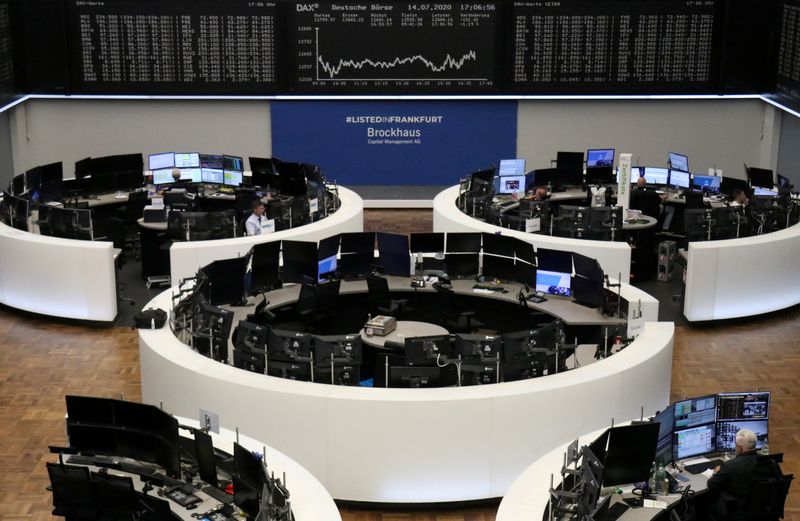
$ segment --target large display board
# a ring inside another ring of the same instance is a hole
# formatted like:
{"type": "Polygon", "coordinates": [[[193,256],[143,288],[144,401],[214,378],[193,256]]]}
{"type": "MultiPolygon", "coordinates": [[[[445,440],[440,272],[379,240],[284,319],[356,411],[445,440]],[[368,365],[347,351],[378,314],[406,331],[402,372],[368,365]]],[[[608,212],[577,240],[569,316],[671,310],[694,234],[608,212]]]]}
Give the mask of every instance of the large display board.
{"type": "Polygon", "coordinates": [[[498,19],[496,2],[475,0],[467,2],[343,2],[295,5],[294,33],[296,69],[296,86],[298,91],[343,92],[355,89],[392,91],[399,90],[436,91],[440,90],[479,91],[491,90],[495,86],[496,46],[498,19]]]}
{"type": "Polygon", "coordinates": [[[14,90],[14,77],[12,51],[11,32],[11,23],[8,3],[4,1],[0,1],[0,100],[13,94],[14,90]]]}
{"type": "Polygon", "coordinates": [[[717,0],[686,1],[678,0],[604,2],[563,0],[559,1],[513,1],[513,67],[511,84],[514,89],[530,91],[689,91],[707,91],[713,89],[717,81],[716,62],[716,41],[719,23],[717,0]]]}
{"type": "Polygon", "coordinates": [[[776,93],[789,99],[795,107],[800,108],[800,0],[785,0],[782,5],[781,22],[778,50],[777,79],[777,86],[776,93]]]}
{"type": "Polygon", "coordinates": [[[278,8],[275,2],[240,0],[212,1],[175,1],[143,2],[132,0],[69,0],[67,13],[71,78],[73,91],[90,92],[238,93],[272,91],[278,90],[278,8]]]}

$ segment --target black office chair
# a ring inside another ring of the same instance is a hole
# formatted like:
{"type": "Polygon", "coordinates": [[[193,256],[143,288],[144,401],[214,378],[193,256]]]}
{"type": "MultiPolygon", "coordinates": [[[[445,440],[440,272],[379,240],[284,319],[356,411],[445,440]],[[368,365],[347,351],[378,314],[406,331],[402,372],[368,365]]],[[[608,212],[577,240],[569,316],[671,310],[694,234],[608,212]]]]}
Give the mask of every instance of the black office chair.
{"type": "Polygon", "coordinates": [[[139,499],[140,494],[134,489],[131,477],[94,472],[91,475],[91,480],[95,504],[98,509],[98,519],[102,521],[137,521],[147,509],[139,499]]]}
{"type": "Polygon", "coordinates": [[[448,330],[459,333],[468,333],[484,326],[481,322],[475,319],[476,312],[471,310],[466,310],[460,309],[457,302],[455,293],[450,289],[434,283],[441,316],[441,322],[448,330]]]}
{"type": "Polygon", "coordinates": [[[406,311],[407,299],[392,299],[387,279],[374,275],[367,275],[368,297],[370,305],[375,315],[386,315],[395,317],[406,311]]]}
{"type": "Polygon", "coordinates": [[[88,467],[61,464],[48,462],[46,465],[48,474],[50,478],[53,497],[53,515],[62,516],[68,519],[84,520],[96,519],[98,514],[94,500],[93,490],[88,467]]]}
{"type": "Polygon", "coordinates": [[[660,209],[661,199],[658,193],[652,190],[644,190],[638,189],[631,192],[630,208],[639,210],[645,215],[658,219],[660,215],[660,209]]]}
{"type": "Polygon", "coordinates": [[[149,202],[149,196],[147,192],[143,191],[131,192],[128,196],[128,201],[124,207],[119,209],[116,215],[110,219],[111,227],[111,236],[115,247],[121,248],[125,251],[132,251],[136,254],[136,258],[140,260],[139,245],[139,235],[137,227],[136,229],[138,219],[142,218],[143,214],[144,208],[149,202]]]}
{"type": "Polygon", "coordinates": [[[316,332],[319,328],[319,324],[327,320],[335,318],[337,309],[340,281],[336,280],[317,286],[309,284],[303,284],[295,307],[296,312],[307,332],[316,332]]]}
{"type": "Polygon", "coordinates": [[[790,474],[785,476],[778,476],[771,478],[756,478],[752,480],[744,504],[743,513],[745,521],[776,521],[784,517],[784,504],[794,476],[790,474]]]}
{"type": "Polygon", "coordinates": [[[703,199],[703,194],[698,192],[688,191],[684,192],[685,204],[685,209],[701,209],[705,207],[703,199]]]}

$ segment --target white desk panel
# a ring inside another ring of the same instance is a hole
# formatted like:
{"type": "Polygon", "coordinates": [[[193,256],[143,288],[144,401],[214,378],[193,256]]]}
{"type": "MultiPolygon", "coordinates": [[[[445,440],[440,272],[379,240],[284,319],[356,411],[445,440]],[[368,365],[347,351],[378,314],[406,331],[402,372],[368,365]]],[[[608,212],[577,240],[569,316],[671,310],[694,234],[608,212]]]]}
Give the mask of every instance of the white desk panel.
{"type": "Polygon", "coordinates": [[[628,281],[630,276],[631,248],[626,242],[613,242],[566,238],[535,234],[505,228],[487,223],[472,217],[462,212],[456,204],[459,192],[459,186],[453,186],[439,193],[434,200],[433,232],[478,232],[497,233],[518,238],[530,243],[537,247],[566,251],[572,251],[596,259],[607,274],[614,279],[619,278],[621,272],[621,280],[628,281]]]}
{"type": "MultiPolygon", "coordinates": [[[[336,386],[292,381],[243,371],[203,357],[178,341],[168,328],[139,331],[143,402],[155,404],[163,402],[166,409],[183,416],[196,416],[199,407],[218,413],[222,424],[236,426],[288,455],[309,470],[337,500],[410,503],[472,500],[504,496],[509,485],[530,463],[570,436],[606,425],[612,417],[627,418],[638,414],[642,406],[651,411],[668,401],[671,370],[674,327],[672,323],[647,323],[642,334],[626,349],[605,360],[561,374],[519,382],[459,388],[415,389],[380,389],[336,386]]],[[[170,289],[147,304],[169,310],[170,289]]]]}
{"type": "Polygon", "coordinates": [[[116,282],[112,243],[75,240],[43,236],[22,231],[0,224],[0,302],[11,307],[44,315],[84,320],[110,322],[117,316],[116,282]]]}
{"type": "Polygon", "coordinates": [[[339,233],[363,231],[363,200],[354,192],[341,186],[338,188],[341,205],[336,212],[316,222],[290,229],[259,236],[204,241],[184,242],[175,242],[170,248],[170,269],[171,280],[175,283],[187,277],[193,277],[200,268],[214,261],[245,255],[254,244],[282,240],[291,240],[317,242],[322,239],[339,233]]]}
{"type": "Polygon", "coordinates": [[[789,228],[759,236],[727,240],[689,243],[687,271],[683,314],[690,321],[701,321],[727,319],[757,315],[787,308],[800,303],[800,223],[789,228]]]}

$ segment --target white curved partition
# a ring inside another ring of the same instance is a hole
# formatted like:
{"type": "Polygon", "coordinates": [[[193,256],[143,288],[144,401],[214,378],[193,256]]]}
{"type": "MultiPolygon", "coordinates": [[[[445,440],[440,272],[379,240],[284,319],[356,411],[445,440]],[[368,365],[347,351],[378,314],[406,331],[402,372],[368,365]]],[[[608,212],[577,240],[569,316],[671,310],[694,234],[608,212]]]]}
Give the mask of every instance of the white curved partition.
{"type": "MultiPolygon", "coordinates": [[[[181,343],[168,328],[139,331],[143,402],[158,404],[182,416],[196,416],[199,407],[218,413],[222,424],[234,425],[287,454],[315,475],[335,499],[369,502],[414,503],[475,500],[502,496],[523,468],[569,436],[604,426],[614,417],[630,417],[644,406],[647,411],[669,400],[674,327],[672,323],[647,323],[641,335],[626,349],[605,360],[564,373],[530,380],[464,388],[394,389],[347,387],[292,381],[244,371],[207,359],[181,343]]],[[[169,310],[171,289],[147,304],[169,310]]]]}
{"type": "Polygon", "coordinates": [[[535,234],[499,227],[474,218],[462,212],[457,205],[459,186],[453,186],[439,193],[434,199],[433,208],[434,215],[433,226],[434,232],[477,232],[500,233],[518,238],[530,243],[536,247],[575,252],[596,259],[606,273],[613,278],[617,278],[621,275],[621,280],[628,281],[630,276],[631,248],[626,242],[613,242],[556,237],[545,235],[535,234]]]}
{"type": "Polygon", "coordinates": [[[72,240],[39,235],[18,230],[0,223],[0,303],[19,309],[49,316],[94,321],[112,322],[117,314],[116,281],[112,243],[72,240]]]}
{"type": "Polygon", "coordinates": [[[343,187],[337,187],[341,204],[336,212],[321,220],[302,226],[265,235],[249,237],[191,242],[176,242],[170,248],[170,279],[176,283],[185,278],[194,276],[201,267],[218,260],[245,255],[254,244],[286,239],[292,240],[317,242],[324,238],[340,233],[363,231],[363,200],[355,192],[343,187]]]}
{"type": "Polygon", "coordinates": [[[787,308],[800,302],[800,223],[789,228],[754,237],[706,242],[693,242],[689,244],[683,313],[688,321],[704,321],[726,319],[757,315],[787,308]]]}
{"type": "MultiPolygon", "coordinates": [[[[247,449],[254,452],[263,453],[269,471],[282,481],[285,473],[286,479],[286,484],[290,494],[291,507],[295,521],[341,521],[341,516],[331,496],[318,480],[307,470],[291,458],[263,442],[221,427],[219,435],[210,431],[214,447],[230,454],[234,454],[233,443],[238,439],[238,443],[247,449]]],[[[199,421],[183,417],[177,417],[179,424],[199,428],[199,421]]]]}

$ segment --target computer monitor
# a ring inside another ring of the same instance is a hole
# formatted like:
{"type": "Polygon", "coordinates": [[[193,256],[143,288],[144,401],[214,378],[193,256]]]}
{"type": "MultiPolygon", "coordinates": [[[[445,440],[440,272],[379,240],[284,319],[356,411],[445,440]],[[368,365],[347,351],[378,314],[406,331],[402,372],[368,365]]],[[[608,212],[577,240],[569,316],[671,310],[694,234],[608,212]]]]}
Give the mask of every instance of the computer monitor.
{"type": "Polygon", "coordinates": [[[501,177],[511,175],[524,175],[525,171],[526,159],[505,159],[500,161],[500,167],[499,165],[498,175],[501,177]]]}
{"type": "Polygon", "coordinates": [[[606,429],[594,440],[587,446],[591,451],[597,460],[602,464],[604,464],[607,452],[607,448],[610,430],[606,429]]]}
{"type": "MultiPolygon", "coordinates": [[[[209,282],[208,287],[207,299],[211,305],[216,306],[220,305],[237,304],[243,301],[245,294],[244,280],[249,262],[248,256],[217,260],[201,268],[209,282]]],[[[184,216],[194,212],[184,212],[184,216]]]]}
{"type": "Polygon", "coordinates": [[[654,459],[658,439],[659,425],[652,423],[639,423],[630,425],[611,428],[609,435],[609,439],[606,457],[604,463],[603,486],[611,486],[646,481],[649,477],[652,463],[654,459]]]}
{"type": "Polygon", "coordinates": [[[203,183],[213,184],[217,184],[221,185],[224,181],[224,173],[222,169],[208,168],[201,168],[201,178],[203,183]]]}
{"type": "Polygon", "coordinates": [[[673,460],[679,460],[694,456],[710,453],[716,451],[715,428],[715,423],[708,424],[673,432],[673,460]]]}
{"type": "Polygon", "coordinates": [[[764,444],[768,443],[768,419],[762,419],[760,420],[718,421],[716,424],[716,437],[715,444],[717,452],[731,452],[735,451],[735,442],[736,434],[739,430],[744,429],[753,431],[756,435],[756,448],[761,449],[764,444]]]}
{"type": "Polygon", "coordinates": [[[200,160],[199,153],[194,152],[174,153],[174,166],[180,168],[200,168],[200,160]]]}
{"type": "Polygon", "coordinates": [[[713,423],[716,419],[716,395],[709,395],[676,402],[674,405],[674,430],[678,430],[695,427],[704,424],[713,423]]]}
{"type": "Polygon", "coordinates": [[[275,173],[273,164],[271,158],[267,158],[249,157],[248,159],[250,164],[251,170],[255,175],[256,172],[271,173],[275,173]]]}
{"type": "Polygon", "coordinates": [[[156,185],[161,185],[173,183],[174,179],[172,175],[172,168],[165,168],[167,169],[155,170],[153,172],[153,183],[156,185]]]}
{"type": "Polygon", "coordinates": [[[612,167],[594,167],[592,168],[587,168],[586,173],[586,183],[589,185],[604,185],[616,183],[616,177],[612,167]]]}
{"type": "Polygon", "coordinates": [[[410,365],[436,365],[437,357],[448,356],[452,353],[452,347],[450,335],[438,335],[433,336],[409,337],[405,338],[404,349],[406,363],[410,365]]]}
{"type": "Polygon", "coordinates": [[[673,403],[667,406],[653,418],[653,422],[660,424],[658,438],[660,439],[672,433],[674,422],[674,408],[673,403]]]}
{"type": "MultiPolygon", "coordinates": [[[[647,184],[650,185],[662,186],[668,184],[669,170],[665,168],[647,167],[643,167],[642,172],[647,184]]],[[[635,182],[636,180],[632,175],[631,181],[635,182]]]]}
{"type": "Polygon", "coordinates": [[[476,253],[448,253],[445,257],[445,265],[447,274],[451,277],[470,277],[478,274],[479,270],[479,255],[476,253]]]}
{"type": "Polygon", "coordinates": [[[780,188],[788,188],[792,187],[790,179],[780,174],[776,174],[777,180],[777,186],[780,188]]]}
{"type": "Polygon", "coordinates": [[[409,252],[409,240],[407,235],[378,232],[377,237],[380,264],[385,274],[406,277],[410,276],[411,270],[411,262],[409,252]]]}
{"type": "Polygon", "coordinates": [[[509,175],[496,178],[497,184],[495,190],[497,194],[509,194],[524,195],[526,187],[525,179],[525,175],[509,175]]]}
{"type": "Polygon", "coordinates": [[[603,273],[601,270],[588,277],[577,275],[571,279],[571,289],[576,303],[583,305],[590,308],[598,308],[602,307],[605,301],[605,290],[603,284],[603,273]]]}
{"type": "Polygon", "coordinates": [[[283,257],[282,278],[283,282],[310,283],[318,280],[318,261],[317,244],[312,242],[294,241],[282,240],[283,250],[283,257]]]}
{"type": "Polygon", "coordinates": [[[333,255],[325,258],[318,261],[318,281],[321,282],[325,281],[330,280],[336,276],[337,266],[337,255],[333,255]]]}
{"type": "Polygon", "coordinates": [[[76,179],[82,179],[91,176],[91,170],[92,160],[91,156],[86,158],[75,162],[74,170],[74,174],[76,179]]]}
{"type": "Polygon", "coordinates": [[[559,185],[578,185],[582,184],[583,172],[584,152],[569,152],[557,151],[556,167],[559,173],[559,185]]]}
{"type": "Polygon", "coordinates": [[[310,360],[311,348],[311,336],[307,333],[270,328],[267,341],[267,347],[270,364],[274,361],[299,362],[310,360]]]}
{"type": "Polygon", "coordinates": [[[481,249],[481,233],[468,233],[447,233],[446,240],[446,253],[479,253],[481,249]]]}
{"type": "Polygon", "coordinates": [[[306,362],[288,362],[280,360],[273,360],[270,355],[268,370],[268,375],[285,379],[300,381],[311,381],[311,370],[310,363],[306,362]]]}
{"type": "Polygon", "coordinates": [[[654,460],[657,464],[667,466],[673,461],[674,452],[673,443],[673,434],[671,431],[667,436],[660,438],[657,442],[654,460]]]}
{"type": "Polygon", "coordinates": [[[148,169],[152,171],[175,167],[175,152],[164,152],[166,153],[151,154],[148,158],[148,169]]]}
{"type": "Polygon", "coordinates": [[[668,152],[668,164],[670,169],[689,173],[688,157],[684,155],[672,152],[668,152]]]}
{"type": "Polygon", "coordinates": [[[565,273],[572,273],[572,252],[568,251],[554,250],[543,248],[537,248],[537,267],[544,270],[565,273]]]}
{"type": "Polygon", "coordinates": [[[223,170],[242,171],[244,170],[242,157],[235,156],[223,155],[223,170]]]}
{"type": "Polygon", "coordinates": [[[252,250],[250,291],[253,293],[263,290],[269,290],[273,288],[280,279],[279,274],[279,263],[281,242],[279,241],[255,244],[252,250]]]}
{"type": "Polygon", "coordinates": [[[515,280],[515,262],[513,257],[508,257],[484,254],[482,258],[483,262],[482,275],[487,278],[495,278],[504,281],[511,281],[515,280]]]}
{"type": "Polygon", "coordinates": [[[499,359],[501,355],[502,343],[502,337],[497,335],[465,334],[456,334],[454,339],[453,350],[454,354],[460,355],[464,358],[495,359],[499,359]]]}
{"type": "Polygon", "coordinates": [[[180,179],[182,180],[189,181],[194,183],[198,183],[202,182],[202,172],[200,168],[182,168],[180,172],[180,179]]]}
{"type": "Polygon", "coordinates": [[[772,189],[774,186],[774,178],[772,170],[753,167],[748,167],[747,172],[748,176],[748,180],[751,186],[772,189]]]}
{"type": "Polygon", "coordinates": [[[515,251],[518,242],[523,242],[513,237],[496,233],[482,233],[483,253],[486,254],[499,255],[509,257],[515,257],[515,251]]]}
{"type": "Polygon", "coordinates": [[[753,187],[753,195],[755,196],[778,197],[778,190],[773,190],[765,188],[757,187],[753,187]]]}
{"type": "Polygon", "coordinates": [[[696,174],[692,176],[692,187],[697,190],[703,190],[714,193],[719,193],[720,189],[720,183],[721,179],[719,176],[703,175],[696,174]]]}
{"type": "Polygon", "coordinates": [[[200,168],[216,169],[223,170],[223,155],[218,155],[200,154],[199,158],[200,160],[200,168]]]}
{"type": "Polygon", "coordinates": [[[495,166],[490,168],[473,172],[470,176],[473,181],[478,180],[486,184],[491,184],[495,175],[496,171],[495,166]]]}
{"type": "Polygon", "coordinates": [[[12,180],[12,191],[13,195],[22,195],[25,191],[25,174],[21,174],[16,176],[12,180]]]}
{"type": "Polygon", "coordinates": [[[217,472],[212,439],[209,434],[198,429],[194,429],[195,448],[196,452],[195,454],[198,466],[198,473],[200,478],[206,483],[214,487],[218,486],[217,472]]]}
{"type": "Polygon", "coordinates": [[[320,335],[314,336],[312,340],[315,364],[330,364],[332,360],[334,364],[360,364],[362,361],[362,344],[360,334],[348,334],[346,335],[328,335],[324,336],[320,335]]]}
{"type": "Polygon", "coordinates": [[[430,366],[390,366],[389,371],[389,386],[399,388],[418,388],[439,387],[441,383],[441,368],[430,366]]]}
{"type": "Polygon", "coordinates": [[[410,251],[413,253],[433,253],[444,252],[445,234],[443,233],[412,233],[409,238],[410,240],[410,251]]]}
{"type": "Polygon", "coordinates": [[[374,255],[375,245],[375,233],[371,232],[349,232],[341,234],[341,253],[357,253],[374,255]]]}
{"type": "Polygon", "coordinates": [[[59,182],[63,181],[63,165],[61,161],[40,166],[41,172],[41,182],[43,185],[49,183],[59,182]]]}
{"type": "Polygon", "coordinates": [[[223,184],[226,186],[235,186],[237,187],[241,185],[243,180],[243,171],[223,170],[223,184]]]}
{"type": "Polygon", "coordinates": [[[42,180],[41,177],[41,167],[35,167],[25,172],[25,184],[27,192],[31,192],[40,188],[42,180]]]}
{"type": "Polygon", "coordinates": [[[245,513],[248,520],[254,520],[260,509],[260,497],[263,486],[267,482],[267,478],[264,465],[259,458],[238,443],[234,443],[234,471],[233,475],[234,503],[245,513]]]}
{"type": "Polygon", "coordinates": [[[669,175],[669,185],[678,188],[689,188],[690,184],[690,174],[687,172],[676,170],[670,170],[669,175]]]}
{"type": "Polygon", "coordinates": [[[571,273],[549,271],[539,268],[536,272],[536,290],[552,295],[568,296],[572,296],[571,283],[571,273]]]}
{"type": "Polygon", "coordinates": [[[717,409],[716,418],[718,421],[768,419],[769,415],[770,399],[770,392],[764,391],[756,392],[735,392],[719,393],[717,396],[717,409]]]}
{"type": "Polygon", "coordinates": [[[589,149],[586,154],[586,159],[587,173],[588,175],[588,169],[597,168],[612,168],[614,163],[615,149],[589,149]]]}

